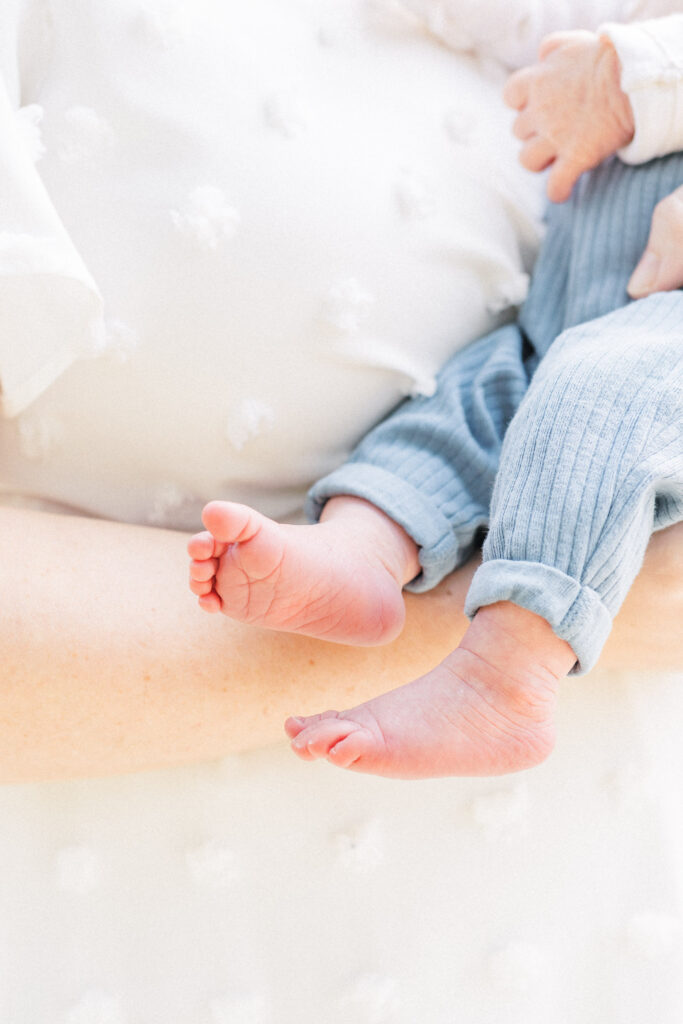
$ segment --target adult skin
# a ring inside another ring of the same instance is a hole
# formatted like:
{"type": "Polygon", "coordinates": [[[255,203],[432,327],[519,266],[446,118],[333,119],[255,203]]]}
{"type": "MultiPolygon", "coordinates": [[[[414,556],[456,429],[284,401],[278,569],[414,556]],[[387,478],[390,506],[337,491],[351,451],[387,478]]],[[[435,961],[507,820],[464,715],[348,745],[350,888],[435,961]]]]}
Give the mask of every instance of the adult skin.
{"type": "MultiPolygon", "coordinates": [[[[287,634],[268,632],[200,612],[186,587],[186,535],[177,532],[0,507],[0,603],[0,647],[3,669],[0,723],[0,782],[17,782],[116,774],[197,762],[286,740],[281,727],[286,715],[357,703],[423,674],[456,646],[467,624],[461,608],[475,562],[453,574],[429,595],[407,595],[407,624],[400,638],[384,648],[352,648],[287,634]]],[[[683,667],[683,523],[653,536],[643,569],[617,619],[600,664],[600,670],[673,671],[683,667]]]]}

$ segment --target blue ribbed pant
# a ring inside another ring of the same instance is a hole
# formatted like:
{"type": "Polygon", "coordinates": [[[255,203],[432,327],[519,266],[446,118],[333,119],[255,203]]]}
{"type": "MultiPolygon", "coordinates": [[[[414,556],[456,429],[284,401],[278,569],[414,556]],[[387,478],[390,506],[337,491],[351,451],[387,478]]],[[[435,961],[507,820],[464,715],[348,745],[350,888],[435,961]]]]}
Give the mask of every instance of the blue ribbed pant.
{"type": "Polygon", "coordinates": [[[363,439],[348,462],[312,487],[306,511],[315,520],[329,497],[344,494],[366,498],[405,528],[420,548],[421,573],[407,589],[427,591],[468,558],[485,532],[482,563],[475,575],[466,602],[467,615],[500,600],[510,600],[544,617],[578,656],[574,672],[585,672],[595,664],[618,610],[639,569],[651,533],[683,519],[683,291],[663,293],[630,302],[625,285],[646,246],[654,205],[683,182],[683,154],[631,168],[614,159],[582,178],[570,202],[550,209],[547,234],[518,323],[505,326],[457,353],[441,371],[435,396],[408,400],[363,439]]]}

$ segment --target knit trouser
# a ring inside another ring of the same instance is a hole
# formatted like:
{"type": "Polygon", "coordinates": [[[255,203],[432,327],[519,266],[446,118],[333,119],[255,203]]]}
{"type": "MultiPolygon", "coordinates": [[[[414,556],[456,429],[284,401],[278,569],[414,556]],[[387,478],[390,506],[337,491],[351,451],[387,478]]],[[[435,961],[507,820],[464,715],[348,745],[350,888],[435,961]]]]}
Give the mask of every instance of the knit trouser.
{"type": "Polygon", "coordinates": [[[362,440],[349,462],[312,487],[307,512],[315,519],[329,497],[346,493],[368,499],[406,529],[419,547],[422,572],[407,588],[418,592],[430,589],[469,556],[486,527],[482,566],[476,571],[465,605],[471,617],[481,606],[507,599],[543,616],[577,654],[576,672],[588,671],[597,660],[616,613],[638,571],[651,533],[683,518],[683,291],[664,293],[629,303],[625,285],[645,246],[654,204],[683,182],[683,156],[677,155],[634,169],[614,160],[584,178],[570,203],[552,209],[547,234],[519,323],[503,327],[456,354],[441,372],[435,396],[408,401],[362,440]]]}

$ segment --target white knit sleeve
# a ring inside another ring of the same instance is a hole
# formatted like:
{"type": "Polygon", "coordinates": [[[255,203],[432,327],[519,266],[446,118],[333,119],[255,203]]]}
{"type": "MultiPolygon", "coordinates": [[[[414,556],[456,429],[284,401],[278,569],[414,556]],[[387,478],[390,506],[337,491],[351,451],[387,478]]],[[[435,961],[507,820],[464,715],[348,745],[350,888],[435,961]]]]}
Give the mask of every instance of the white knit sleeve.
{"type": "Polygon", "coordinates": [[[609,24],[601,26],[600,33],[610,39],[617,51],[621,65],[621,85],[629,97],[634,112],[635,134],[632,142],[618,153],[626,163],[638,164],[665,154],[683,149],[683,14],[674,14],[667,17],[654,19],[629,25],[609,24]]]}
{"type": "Polygon", "coordinates": [[[44,187],[34,163],[42,151],[39,136],[40,107],[17,109],[0,72],[0,414],[13,417],[36,398],[77,358],[97,347],[103,330],[102,305],[98,290],[71,241],[44,187]]]}

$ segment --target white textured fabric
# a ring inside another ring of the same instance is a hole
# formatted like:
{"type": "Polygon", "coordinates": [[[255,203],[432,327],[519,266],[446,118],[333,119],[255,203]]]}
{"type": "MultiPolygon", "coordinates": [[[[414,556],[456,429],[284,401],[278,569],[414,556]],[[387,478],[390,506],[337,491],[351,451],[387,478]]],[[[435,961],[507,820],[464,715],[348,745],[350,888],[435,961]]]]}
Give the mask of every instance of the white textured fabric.
{"type": "Polygon", "coordinates": [[[5,317],[0,363],[9,414],[24,406],[29,393],[13,385],[28,376],[33,355],[19,340],[38,322],[50,324],[54,359],[42,349],[42,384],[55,381],[14,419],[0,423],[0,491],[43,497],[70,507],[131,521],[195,528],[203,502],[228,495],[283,517],[297,512],[307,485],[338,462],[363,432],[407,393],[432,389],[435,372],[452,350],[493,324],[526,293],[526,268],[537,238],[541,185],[517,167],[509,114],[499,101],[503,72],[482,73],[473,57],[455,57],[392,7],[334,0],[170,3],[159,0],[52,0],[45,54],[18,61],[16,103],[30,139],[0,134],[0,177],[22,183],[38,237],[59,221],[62,264],[54,278],[63,284],[77,252],[81,279],[97,284],[68,305],[78,323],[67,326],[34,300],[5,317]],[[105,331],[94,346],[88,312],[98,292],[103,296],[105,331]],[[31,147],[43,156],[30,173],[9,177],[17,146],[25,164],[31,147]],[[31,72],[38,85],[21,89],[31,72]]]}
{"type": "Polygon", "coordinates": [[[619,678],[593,674],[564,685],[558,702],[558,747],[548,764],[515,777],[403,783],[300,762],[285,748],[199,766],[126,778],[0,788],[0,970],[1,1024],[541,1024],[679,1024],[683,1016],[683,746],[683,677],[619,678]]]}
{"type": "Polygon", "coordinates": [[[571,0],[464,0],[399,0],[423,22],[428,29],[454,50],[473,52],[493,58],[512,68],[535,62],[540,41],[549,33],[578,28],[594,30],[604,21],[621,22],[675,13],[681,6],[678,0],[571,0]]]}
{"type": "Polygon", "coordinates": [[[622,68],[621,86],[628,95],[634,112],[635,134],[631,143],[618,152],[624,162],[638,164],[683,148],[683,12],[663,18],[641,22],[631,25],[610,24],[602,26],[599,32],[611,40],[617,51],[622,68]]]}
{"type": "MultiPolygon", "coordinates": [[[[518,239],[530,240],[539,182],[524,183],[492,81],[427,38],[389,2],[368,6],[348,0],[220,0],[191,4],[185,0],[1,0],[0,56],[9,103],[22,120],[22,157],[46,150],[36,167],[53,208],[36,234],[53,229],[88,310],[91,279],[104,299],[107,347],[98,357],[76,360],[26,411],[0,424],[0,489],[23,500],[35,496],[125,519],[194,526],[202,497],[240,492],[274,511],[295,507],[308,480],[321,473],[386,405],[411,386],[429,387],[430,373],[451,347],[495,318],[486,308],[522,298],[525,283],[518,239]]],[[[680,1024],[683,1013],[683,746],[683,679],[608,679],[593,675],[564,687],[559,705],[557,752],[546,766],[516,778],[406,784],[299,763],[285,748],[187,769],[108,780],[0,788],[0,1024],[453,1024],[554,1024],[561,1006],[562,1024],[680,1024]]],[[[6,174],[9,144],[0,132],[0,169],[6,174]]],[[[0,346],[26,336],[2,328],[0,346]]]]}

